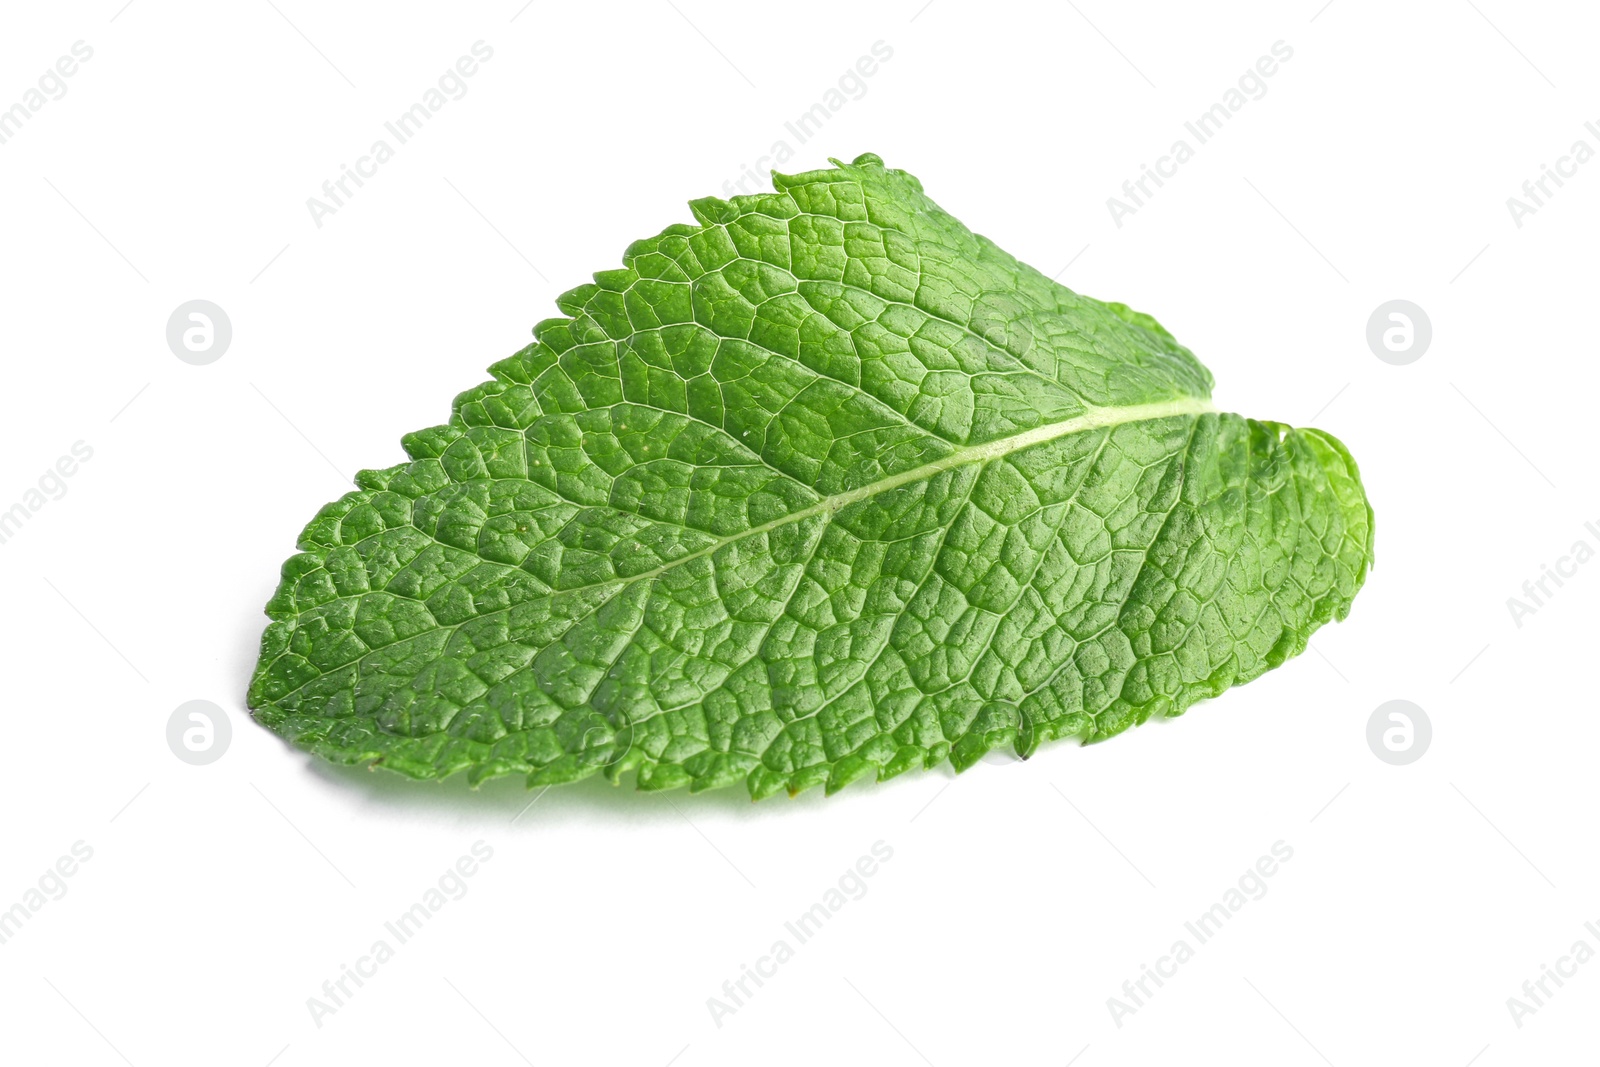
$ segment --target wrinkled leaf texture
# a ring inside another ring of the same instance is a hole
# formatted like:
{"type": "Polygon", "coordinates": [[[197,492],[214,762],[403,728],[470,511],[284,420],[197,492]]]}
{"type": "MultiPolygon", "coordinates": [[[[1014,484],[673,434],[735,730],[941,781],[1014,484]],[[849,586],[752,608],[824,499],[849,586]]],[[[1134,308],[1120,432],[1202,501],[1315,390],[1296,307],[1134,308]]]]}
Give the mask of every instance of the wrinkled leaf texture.
{"type": "Polygon", "coordinates": [[[775,193],[692,202],[694,220],[629,247],[623,265],[558,298],[564,316],[539,323],[532,344],[490,368],[493,379],[458,396],[448,423],[405,436],[406,463],[357,475],[358,489],[320,510],[283,568],[248,698],[258,720],[305,749],[341,764],[373,763],[416,778],[524,776],[530,786],[633,773],[639,788],[702,790],[743,781],[754,798],[951,763],[959,771],[1001,745],[1025,757],[1053,738],[1102,739],[1250,680],[1301,652],[1320,624],[1345,617],[1373,559],[1373,518],[1350,453],[1330,434],[1213,411],[1210,373],[1150,316],[1073,293],[974,234],[926,197],[918,180],[868,154],[847,165],[774,179],[775,193]]]}

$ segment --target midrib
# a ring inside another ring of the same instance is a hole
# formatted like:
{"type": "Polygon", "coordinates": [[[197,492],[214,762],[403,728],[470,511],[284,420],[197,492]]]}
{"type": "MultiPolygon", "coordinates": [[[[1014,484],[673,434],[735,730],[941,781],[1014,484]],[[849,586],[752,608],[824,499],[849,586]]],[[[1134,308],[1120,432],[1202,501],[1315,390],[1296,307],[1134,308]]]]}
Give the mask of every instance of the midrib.
{"type": "MultiPolygon", "coordinates": [[[[942,472],[973,463],[983,463],[1078,432],[1130,423],[1178,416],[1210,413],[1216,410],[1209,399],[1187,398],[1150,404],[1108,408],[1091,408],[1087,414],[955,451],[948,456],[861,487],[830,496],[806,508],[722,538],[701,549],[668,562],[652,570],[615,580],[624,585],[654,578],[676,566],[713,553],[730,544],[818,515],[831,515],[848,506],[906,484],[930,478],[942,472]]],[[[555,591],[557,593],[578,592],[578,588],[555,591]]]]}

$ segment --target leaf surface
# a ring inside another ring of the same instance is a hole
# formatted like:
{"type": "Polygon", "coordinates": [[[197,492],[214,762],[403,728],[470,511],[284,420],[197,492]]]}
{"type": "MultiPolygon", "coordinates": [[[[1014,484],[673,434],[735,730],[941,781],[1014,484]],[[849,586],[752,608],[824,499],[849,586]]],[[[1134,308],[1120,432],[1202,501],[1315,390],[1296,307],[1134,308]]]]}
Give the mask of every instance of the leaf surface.
{"type": "Polygon", "coordinates": [[[530,786],[633,771],[641,789],[705,789],[743,781],[754,798],[951,762],[959,771],[1002,744],[1025,756],[1050,739],[1099,740],[1247,681],[1301,652],[1318,625],[1345,617],[1372,561],[1373,521],[1352,456],[1331,435],[1213,411],[1210,373],[1150,316],[1078,295],[1020,263],[937,207],[914,178],[867,154],[846,166],[774,179],[776,193],[691,203],[695,219],[628,248],[623,265],[558,298],[565,316],[539,323],[533,344],[491,368],[492,380],[458,396],[449,422],[403,439],[410,462],[357,475],[358,489],[319,512],[284,565],[248,698],[258,720],[307,750],[340,763],[373,763],[416,777],[525,775],[530,786]]]}

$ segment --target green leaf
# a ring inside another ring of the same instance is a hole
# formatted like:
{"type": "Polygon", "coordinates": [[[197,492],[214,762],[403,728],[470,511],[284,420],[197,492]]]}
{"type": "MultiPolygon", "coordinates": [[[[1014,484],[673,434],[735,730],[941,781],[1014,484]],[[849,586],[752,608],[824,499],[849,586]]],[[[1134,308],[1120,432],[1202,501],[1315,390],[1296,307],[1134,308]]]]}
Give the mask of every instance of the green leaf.
{"type": "Polygon", "coordinates": [[[1299,654],[1318,625],[1345,616],[1372,560],[1373,519],[1351,455],[1331,435],[1212,411],[1209,372],[1150,316],[1074,294],[974,234],[924,196],[917,179],[866,154],[847,166],[774,179],[776,193],[692,202],[696,225],[673,225],[558,301],[565,317],[539,323],[533,344],[491,368],[493,379],[457,397],[449,423],[404,438],[410,463],[357,475],[358,489],[320,511],[284,566],[248,699],[261,723],[336,763],[374,763],[416,778],[525,776],[530,786],[633,771],[640,789],[705,789],[743,781],[755,798],[950,762],[959,771],[1002,744],[1027,757],[1049,739],[1099,740],[1247,681],[1299,654]]]}

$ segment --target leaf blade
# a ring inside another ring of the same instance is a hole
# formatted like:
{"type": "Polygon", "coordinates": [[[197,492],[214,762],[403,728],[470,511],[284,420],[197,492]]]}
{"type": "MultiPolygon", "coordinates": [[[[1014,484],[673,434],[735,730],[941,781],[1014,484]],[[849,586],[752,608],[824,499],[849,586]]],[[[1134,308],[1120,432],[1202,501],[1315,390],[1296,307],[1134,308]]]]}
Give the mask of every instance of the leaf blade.
{"type": "Polygon", "coordinates": [[[779,178],[779,193],[692,204],[700,227],[676,226],[630,247],[623,270],[605,272],[557,301],[569,317],[540,323],[534,344],[492,368],[493,380],[458,396],[450,423],[405,438],[410,463],[358,475],[359,490],[322,509],[284,569],[249,698],[259,720],[326,759],[376,763],[415,777],[526,775],[531,786],[634,771],[640,788],[715,788],[743,778],[754,797],[951,762],[961,770],[1001,743],[1028,755],[1047,739],[1108,737],[1155,714],[1176,714],[1297,654],[1316,626],[1346,613],[1371,561],[1371,514],[1349,453],[1331,436],[1211,412],[1209,372],[1149,316],[1072,294],[974,235],[923,197],[916,180],[866,158],[830,171],[779,178]]]}

